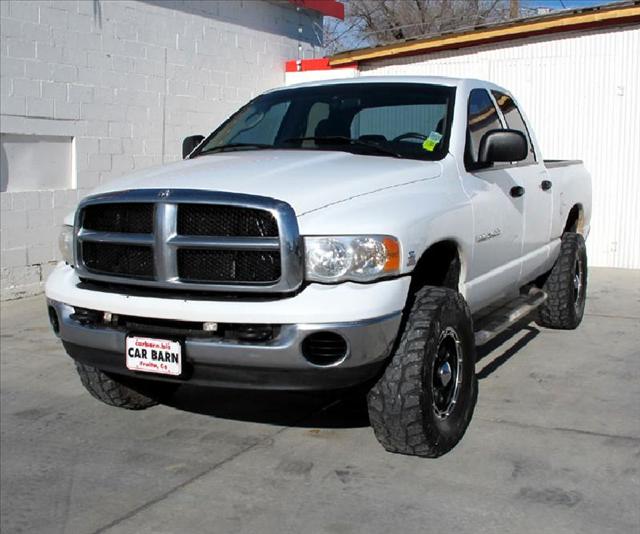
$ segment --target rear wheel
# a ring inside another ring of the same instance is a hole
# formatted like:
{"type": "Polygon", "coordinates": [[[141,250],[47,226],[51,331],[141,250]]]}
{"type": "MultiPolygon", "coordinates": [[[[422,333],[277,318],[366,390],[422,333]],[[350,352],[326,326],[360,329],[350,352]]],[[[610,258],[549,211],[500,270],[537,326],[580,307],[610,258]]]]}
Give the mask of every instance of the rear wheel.
{"type": "Polygon", "coordinates": [[[425,287],[417,292],[397,349],[383,375],[367,395],[370,420],[377,439],[388,451],[427,457],[437,457],[451,450],[462,438],[472,417],[477,397],[477,382],[475,374],[475,349],[471,316],[469,309],[463,298],[454,290],[436,287],[425,287]]]}
{"type": "Polygon", "coordinates": [[[556,329],[575,329],[581,323],[584,313],[587,285],[587,259],[585,242],[583,236],[577,233],[568,232],[563,235],[562,239],[560,255],[554,266],[550,272],[543,286],[543,290],[548,294],[546,302],[539,308],[538,325],[556,329]]]}
{"type": "Polygon", "coordinates": [[[79,362],[75,362],[77,370],[83,385],[92,396],[108,405],[131,410],[142,410],[153,406],[170,396],[177,387],[173,384],[157,383],[139,380],[133,378],[106,373],[94,367],[79,362]]]}

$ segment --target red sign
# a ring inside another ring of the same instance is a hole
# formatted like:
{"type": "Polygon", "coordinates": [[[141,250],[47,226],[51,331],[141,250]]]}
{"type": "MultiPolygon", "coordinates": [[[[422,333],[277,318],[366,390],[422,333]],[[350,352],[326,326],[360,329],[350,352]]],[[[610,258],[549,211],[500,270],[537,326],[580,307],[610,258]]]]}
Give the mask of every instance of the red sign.
{"type": "Polygon", "coordinates": [[[336,0],[289,0],[289,2],[303,8],[315,11],[327,16],[339,19],[344,21],[344,4],[336,0]]]}

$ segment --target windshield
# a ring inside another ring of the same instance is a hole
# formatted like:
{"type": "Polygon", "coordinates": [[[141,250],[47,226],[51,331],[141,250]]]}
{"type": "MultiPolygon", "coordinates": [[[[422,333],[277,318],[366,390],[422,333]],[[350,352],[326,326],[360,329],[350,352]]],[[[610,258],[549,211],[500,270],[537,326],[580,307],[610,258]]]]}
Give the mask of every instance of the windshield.
{"type": "Polygon", "coordinates": [[[447,152],[450,126],[456,88],[425,84],[381,82],[339,84],[281,90],[259,96],[241,109],[205,140],[191,157],[234,150],[284,149],[296,150],[340,150],[375,156],[431,160],[442,159],[447,152]]]}

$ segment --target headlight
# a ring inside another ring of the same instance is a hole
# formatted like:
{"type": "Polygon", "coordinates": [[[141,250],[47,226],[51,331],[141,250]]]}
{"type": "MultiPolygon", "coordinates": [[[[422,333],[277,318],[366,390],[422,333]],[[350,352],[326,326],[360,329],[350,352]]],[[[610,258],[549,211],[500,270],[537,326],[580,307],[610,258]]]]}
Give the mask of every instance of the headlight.
{"type": "Polygon", "coordinates": [[[369,281],[385,276],[398,274],[400,266],[400,247],[397,239],[389,236],[325,236],[321,237],[305,237],[306,280],[329,283],[349,280],[358,281],[369,281]]]}
{"type": "Polygon", "coordinates": [[[74,230],[73,226],[63,225],[60,233],[58,242],[60,251],[63,259],[67,264],[72,265],[74,264],[73,242],[73,238],[74,230]]]}

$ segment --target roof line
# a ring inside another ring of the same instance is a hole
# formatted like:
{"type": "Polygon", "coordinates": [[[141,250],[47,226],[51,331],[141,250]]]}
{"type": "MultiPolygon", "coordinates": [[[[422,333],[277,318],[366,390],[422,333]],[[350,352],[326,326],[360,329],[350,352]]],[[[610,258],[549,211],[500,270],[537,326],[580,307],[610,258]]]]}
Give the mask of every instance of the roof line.
{"type": "Polygon", "coordinates": [[[329,64],[333,67],[348,63],[380,59],[395,56],[433,52],[447,49],[468,47],[491,42],[515,39],[535,35],[568,31],[617,24],[627,24],[640,22],[640,7],[637,1],[632,5],[618,6],[587,12],[583,11],[557,15],[508,23],[489,28],[477,29],[459,33],[368,48],[339,53],[329,58],[329,64]]]}

